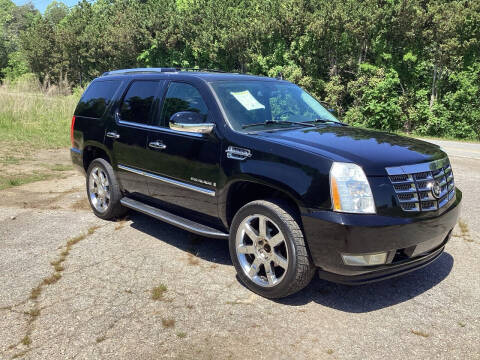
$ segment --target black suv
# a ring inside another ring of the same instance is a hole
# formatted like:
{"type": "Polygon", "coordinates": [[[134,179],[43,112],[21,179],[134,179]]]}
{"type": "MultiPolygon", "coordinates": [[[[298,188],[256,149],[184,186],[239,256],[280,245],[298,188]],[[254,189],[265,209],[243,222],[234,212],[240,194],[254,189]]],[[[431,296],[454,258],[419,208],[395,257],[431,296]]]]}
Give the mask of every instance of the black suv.
{"type": "Polygon", "coordinates": [[[347,284],[360,284],[400,275],[428,264],[440,256],[458,218],[462,194],[455,186],[449,158],[438,146],[406,137],[348,126],[339,121],[316,100],[298,86],[283,80],[249,75],[179,70],[168,67],[111,71],[94,80],[84,93],[75,111],[71,127],[71,160],[85,172],[88,198],[95,214],[103,219],[119,218],[130,208],[205,237],[228,239],[231,258],[242,282],[254,292],[269,298],[284,297],[301,289],[309,283],[317,268],[321,278],[347,284]]]}

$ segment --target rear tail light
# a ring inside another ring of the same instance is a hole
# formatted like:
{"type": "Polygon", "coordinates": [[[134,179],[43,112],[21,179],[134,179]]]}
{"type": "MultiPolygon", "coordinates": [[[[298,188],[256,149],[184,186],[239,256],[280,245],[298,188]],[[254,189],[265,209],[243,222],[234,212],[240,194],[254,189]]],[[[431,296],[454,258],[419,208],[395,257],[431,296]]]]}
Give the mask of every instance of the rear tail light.
{"type": "Polygon", "coordinates": [[[71,125],[71,129],[70,134],[71,144],[73,148],[74,142],[74,128],[75,120],[75,116],[73,116],[72,118],[71,125]]]}

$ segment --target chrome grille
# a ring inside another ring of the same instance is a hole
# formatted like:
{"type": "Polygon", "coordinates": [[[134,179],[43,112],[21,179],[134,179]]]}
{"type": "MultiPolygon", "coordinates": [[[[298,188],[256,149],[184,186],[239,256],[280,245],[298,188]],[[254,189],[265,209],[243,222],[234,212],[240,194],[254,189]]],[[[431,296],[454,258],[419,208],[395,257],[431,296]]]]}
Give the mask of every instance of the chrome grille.
{"type": "Polygon", "coordinates": [[[455,196],[455,190],[453,173],[448,158],[444,158],[433,162],[385,168],[395,191],[397,199],[402,209],[409,212],[430,211],[438,210],[450,202],[455,196]]]}

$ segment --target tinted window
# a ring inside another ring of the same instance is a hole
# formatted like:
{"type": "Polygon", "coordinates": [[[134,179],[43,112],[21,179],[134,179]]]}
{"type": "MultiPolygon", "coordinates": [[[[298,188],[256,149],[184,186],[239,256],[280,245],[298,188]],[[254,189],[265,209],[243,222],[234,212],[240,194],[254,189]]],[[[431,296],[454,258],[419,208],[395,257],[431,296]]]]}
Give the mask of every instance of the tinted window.
{"type": "Polygon", "coordinates": [[[124,121],[140,123],[148,123],[150,114],[155,97],[159,82],[157,81],[135,81],[130,86],[120,108],[120,119],[124,121]]]}
{"type": "Polygon", "coordinates": [[[202,97],[197,89],[191,85],[184,83],[178,83],[172,82],[169,87],[166,94],[163,107],[161,119],[161,124],[164,125],[168,124],[172,115],[178,112],[185,111],[191,111],[203,115],[202,122],[206,121],[208,110],[206,105],[202,97]]]}
{"type": "Polygon", "coordinates": [[[105,112],[120,84],[120,80],[111,80],[107,81],[95,81],[90,85],[82,96],[78,105],[75,111],[75,115],[96,118],[101,118],[105,112]]]}

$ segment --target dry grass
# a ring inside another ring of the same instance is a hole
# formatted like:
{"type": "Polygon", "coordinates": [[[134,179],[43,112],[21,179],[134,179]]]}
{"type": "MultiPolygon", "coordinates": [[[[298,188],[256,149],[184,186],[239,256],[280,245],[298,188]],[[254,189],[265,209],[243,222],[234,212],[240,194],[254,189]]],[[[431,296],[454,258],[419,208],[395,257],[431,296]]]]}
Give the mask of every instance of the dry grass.
{"type": "Polygon", "coordinates": [[[411,333],[416,335],[419,336],[426,338],[430,336],[431,335],[427,333],[419,330],[413,330],[412,328],[411,333]]]}
{"type": "Polygon", "coordinates": [[[162,324],[164,328],[173,328],[175,325],[175,320],[173,319],[162,319],[162,324]]]}
{"type": "Polygon", "coordinates": [[[468,224],[464,221],[461,218],[458,222],[458,223],[461,233],[463,236],[468,235],[469,231],[468,224]]]}
{"type": "Polygon", "coordinates": [[[196,255],[189,253],[188,254],[188,258],[187,260],[189,265],[199,265],[200,262],[198,257],[196,255]]]}
{"type": "Polygon", "coordinates": [[[165,292],[168,290],[166,286],[167,285],[161,284],[160,285],[153,288],[151,292],[151,298],[154,300],[162,300],[164,297],[165,292]]]}
{"type": "Polygon", "coordinates": [[[90,210],[90,204],[87,198],[83,198],[76,201],[76,202],[71,205],[71,208],[75,210],[90,210]]]}
{"type": "Polygon", "coordinates": [[[463,220],[461,219],[459,219],[458,224],[461,234],[460,235],[465,241],[469,242],[473,242],[473,240],[471,236],[470,235],[468,224],[463,220]]]}

